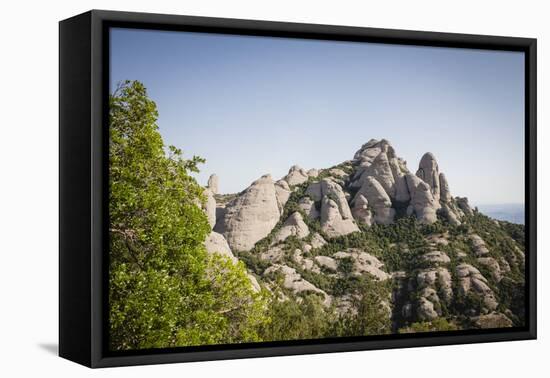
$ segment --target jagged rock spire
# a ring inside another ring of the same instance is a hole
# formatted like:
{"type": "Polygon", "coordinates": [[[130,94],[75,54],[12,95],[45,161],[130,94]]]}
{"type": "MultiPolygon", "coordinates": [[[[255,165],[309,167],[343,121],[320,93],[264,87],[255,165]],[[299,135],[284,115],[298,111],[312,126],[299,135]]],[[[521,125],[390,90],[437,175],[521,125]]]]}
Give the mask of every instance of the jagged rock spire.
{"type": "Polygon", "coordinates": [[[219,180],[217,175],[216,174],[212,174],[209,178],[207,184],[208,189],[214,194],[218,194],[219,192],[219,180]]]}
{"type": "Polygon", "coordinates": [[[435,157],[431,152],[426,152],[423,156],[420,161],[419,168],[416,175],[424,181],[429,186],[434,199],[438,202],[440,198],[440,177],[439,167],[435,157]]]}
{"type": "Polygon", "coordinates": [[[297,165],[293,165],[290,169],[288,173],[283,179],[291,186],[298,185],[308,180],[308,173],[302,168],[297,165]]]}

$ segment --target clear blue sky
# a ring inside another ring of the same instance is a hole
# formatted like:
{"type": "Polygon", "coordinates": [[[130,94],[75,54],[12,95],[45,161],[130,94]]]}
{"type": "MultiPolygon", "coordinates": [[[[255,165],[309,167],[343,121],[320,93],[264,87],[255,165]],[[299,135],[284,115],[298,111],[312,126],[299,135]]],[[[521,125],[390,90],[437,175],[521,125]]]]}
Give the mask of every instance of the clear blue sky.
{"type": "Polygon", "coordinates": [[[111,36],[111,86],[124,79],[143,81],[159,110],[158,126],[165,142],[183,149],[186,156],[199,155],[208,159],[197,178],[203,185],[211,173],[218,173],[221,193],[241,191],[262,174],[270,173],[277,179],[285,175],[291,165],[297,164],[305,168],[324,168],[352,158],[356,150],[371,138],[390,140],[398,155],[406,159],[410,170],[416,172],[420,158],[427,151],[434,153],[442,170],[448,178],[453,195],[467,196],[473,204],[522,203],[524,196],[524,53],[357,43],[121,29],[113,29],[111,36]]]}

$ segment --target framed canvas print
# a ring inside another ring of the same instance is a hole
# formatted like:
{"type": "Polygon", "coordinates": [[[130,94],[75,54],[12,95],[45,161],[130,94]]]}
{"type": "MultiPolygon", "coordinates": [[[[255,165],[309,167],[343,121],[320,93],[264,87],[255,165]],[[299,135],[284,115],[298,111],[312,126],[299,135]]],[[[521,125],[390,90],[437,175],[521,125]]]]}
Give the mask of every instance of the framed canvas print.
{"type": "Polygon", "coordinates": [[[534,39],[100,11],[92,11],[60,22],[60,356],[91,367],[145,364],[528,339],[536,338],[536,43],[534,39]]]}

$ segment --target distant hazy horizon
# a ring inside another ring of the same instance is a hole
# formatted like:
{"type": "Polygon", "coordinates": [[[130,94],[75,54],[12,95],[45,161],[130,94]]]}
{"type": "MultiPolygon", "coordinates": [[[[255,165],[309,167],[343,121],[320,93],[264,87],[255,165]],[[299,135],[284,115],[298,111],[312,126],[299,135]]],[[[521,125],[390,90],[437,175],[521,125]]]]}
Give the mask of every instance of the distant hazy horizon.
{"type": "Polygon", "coordinates": [[[196,179],[204,186],[209,175],[215,173],[219,176],[221,193],[238,193],[263,174],[270,173],[275,180],[283,177],[294,163],[304,168],[326,168],[352,158],[354,153],[371,138],[389,140],[400,157],[404,158],[410,171],[415,173],[422,155],[429,151],[436,155],[441,171],[446,174],[453,195],[468,197],[472,205],[493,204],[522,204],[524,199],[524,55],[519,52],[478,50],[273,38],[267,38],[194,33],[114,29],[111,33],[111,88],[121,80],[139,80],[147,87],[149,96],[157,103],[159,114],[158,125],[165,142],[183,149],[186,157],[198,155],[207,159],[196,179]]]}

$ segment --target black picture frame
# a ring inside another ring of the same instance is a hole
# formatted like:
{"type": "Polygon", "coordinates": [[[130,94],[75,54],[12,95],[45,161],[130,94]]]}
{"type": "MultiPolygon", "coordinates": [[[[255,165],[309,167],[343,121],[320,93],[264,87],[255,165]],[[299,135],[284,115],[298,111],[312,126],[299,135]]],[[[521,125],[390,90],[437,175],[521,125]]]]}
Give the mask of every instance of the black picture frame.
{"type": "Polygon", "coordinates": [[[536,39],[352,27],[136,13],[93,10],[62,21],[59,25],[59,128],[59,213],[59,356],[90,367],[101,367],[257,357],[379,349],[536,339],[536,206],[536,39]],[[525,53],[525,101],[526,269],[526,327],[522,328],[428,333],[316,340],[312,341],[224,345],[112,353],[106,346],[108,256],[107,201],[107,141],[108,70],[109,46],[108,29],[115,26],[141,29],[195,31],[214,33],[380,43],[499,50],[521,51],[525,53]]]}

